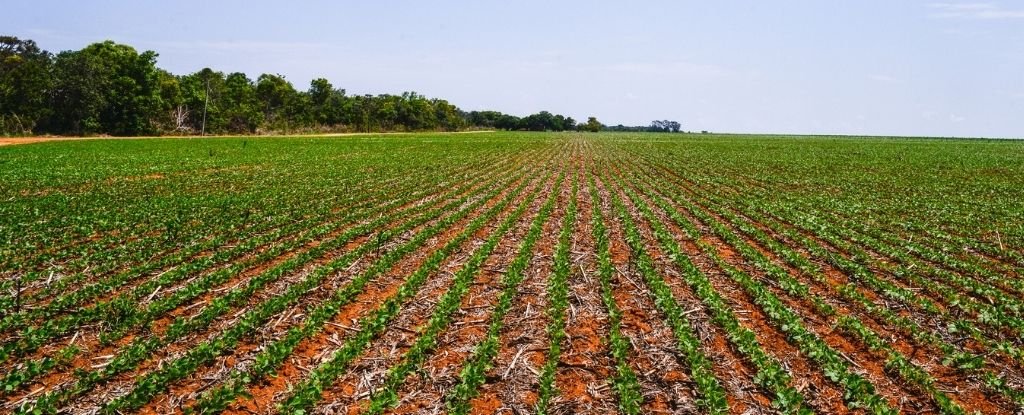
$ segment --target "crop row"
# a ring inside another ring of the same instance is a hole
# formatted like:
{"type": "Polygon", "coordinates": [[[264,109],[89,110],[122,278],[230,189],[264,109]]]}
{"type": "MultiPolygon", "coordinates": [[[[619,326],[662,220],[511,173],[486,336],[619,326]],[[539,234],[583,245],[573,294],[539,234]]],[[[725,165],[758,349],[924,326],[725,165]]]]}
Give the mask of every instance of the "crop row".
{"type": "MultiPolygon", "coordinates": [[[[420,246],[421,242],[388,253],[342,291],[338,291],[331,300],[316,307],[306,322],[292,329],[282,338],[270,344],[265,350],[255,357],[255,363],[250,369],[233,372],[223,384],[204,394],[191,409],[202,413],[219,412],[242,393],[248,385],[273,373],[292,352],[302,340],[314,335],[322,329],[323,325],[356,295],[374,277],[386,271],[414,248],[420,246]]],[[[393,316],[387,313],[397,313],[399,305],[415,293],[415,289],[463,242],[474,232],[480,229],[486,221],[497,215],[525,185],[524,183],[504,199],[468,225],[465,231],[436,251],[413,273],[408,277],[396,294],[369,316],[363,318],[358,325],[361,332],[347,342],[347,347],[366,347],[355,345],[360,341],[369,341],[375,334],[375,330],[383,330],[393,316]]],[[[436,224],[415,237],[424,241],[465,218],[477,206],[473,206],[436,224]]],[[[489,201],[496,193],[485,198],[489,201]]]]}
{"type": "MultiPolygon", "coordinates": [[[[437,268],[445,257],[513,201],[512,197],[523,191],[521,186],[499,204],[474,220],[458,237],[434,252],[415,274],[409,277],[396,294],[388,299],[371,314],[360,321],[360,331],[310,373],[307,379],[295,387],[294,391],[281,408],[283,412],[295,413],[301,411],[319,401],[324,387],[332,384],[352,360],[360,354],[370,341],[386,329],[388,324],[399,312],[402,304],[415,294],[416,290],[433,270],[437,268]]],[[[525,210],[542,186],[536,186],[490,236],[483,246],[476,249],[457,274],[452,286],[439,300],[435,310],[426,327],[419,331],[421,336],[406,354],[401,365],[393,367],[388,374],[385,388],[374,399],[371,405],[379,410],[390,404],[395,396],[395,390],[404,378],[420,361],[433,343],[438,332],[448,323],[451,314],[457,307],[482,262],[504,234],[525,210]]]]}
{"type": "Polygon", "coordinates": [[[568,288],[567,281],[571,272],[570,243],[574,232],[577,213],[576,199],[578,190],[577,178],[573,175],[570,199],[563,218],[557,246],[555,251],[553,272],[548,281],[547,295],[548,303],[547,311],[549,347],[544,366],[542,367],[539,383],[539,400],[537,404],[538,413],[543,414],[549,413],[549,403],[558,391],[555,384],[555,372],[560,360],[561,352],[566,336],[565,330],[566,310],[568,306],[568,288]]]}
{"type": "MultiPolygon", "coordinates": [[[[393,194],[394,186],[406,189],[414,189],[437,183],[437,175],[423,175],[416,181],[392,178],[380,183],[366,182],[362,184],[368,190],[350,195],[347,200],[341,201],[331,198],[304,205],[302,210],[291,209],[275,216],[259,219],[258,223],[247,223],[246,234],[239,234],[243,230],[235,224],[225,223],[221,220],[211,222],[206,226],[196,227],[192,233],[172,239],[154,237],[149,239],[165,240],[164,246],[134,246],[130,243],[126,244],[123,235],[112,235],[107,238],[119,244],[116,248],[133,254],[131,258],[114,257],[109,251],[97,250],[105,255],[97,266],[90,266],[75,274],[62,277],[52,284],[47,284],[42,290],[18,297],[12,296],[0,298],[0,304],[14,303],[16,299],[23,304],[30,304],[50,292],[61,292],[67,287],[77,285],[86,277],[86,271],[91,275],[101,275],[117,268],[124,263],[146,262],[140,266],[132,267],[112,278],[86,287],[103,292],[117,286],[116,281],[125,281],[165,267],[178,264],[185,259],[209,250],[219,253],[219,248],[255,237],[286,224],[295,224],[297,216],[304,216],[301,221],[310,226],[334,216],[334,212],[355,208],[357,209],[381,202],[381,197],[393,194]],[[186,241],[199,240],[195,243],[188,243],[183,249],[169,249],[186,241]]],[[[47,314],[78,304],[64,300],[48,306],[44,310],[47,314]]],[[[30,272],[18,281],[23,285],[27,282],[42,276],[44,272],[30,272]]],[[[473,165],[448,173],[457,175],[477,171],[480,166],[473,165]]],[[[256,219],[259,214],[246,209],[247,215],[256,219]]],[[[76,296],[75,300],[85,300],[87,296],[76,296]]]]}
{"type": "Polygon", "coordinates": [[[728,411],[727,395],[719,380],[715,377],[710,360],[702,349],[700,340],[691,327],[683,309],[674,296],[670,287],[658,273],[650,256],[646,251],[644,242],[635,223],[626,211],[621,201],[611,189],[607,189],[613,209],[624,230],[624,237],[630,250],[630,262],[641,274],[658,309],[665,317],[668,324],[676,338],[676,342],[687,364],[690,375],[696,385],[696,390],[700,397],[697,403],[707,413],[724,413],[728,411]]]}
{"type": "MultiPolygon", "coordinates": [[[[141,326],[175,308],[187,300],[196,297],[222,281],[236,274],[250,265],[260,263],[288,251],[313,238],[325,235],[342,223],[346,223],[359,218],[379,216],[376,220],[351,228],[344,234],[305,252],[290,263],[292,269],[307,261],[344,244],[356,236],[374,231],[385,219],[380,215],[420,195],[414,193],[391,204],[365,211],[350,211],[338,224],[328,223],[315,228],[304,238],[277,245],[274,249],[270,249],[248,261],[242,262],[195,280],[185,287],[176,291],[171,295],[152,302],[142,309],[133,308],[134,304],[141,299],[137,296],[129,297],[125,296],[117,297],[110,301],[100,303],[93,307],[82,309],[77,313],[60,320],[51,320],[51,337],[92,321],[104,321],[109,327],[102,337],[108,341],[120,338],[129,328],[141,326]],[[109,311],[117,306],[117,314],[109,311]]],[[[154,285],[158,287],[169,285],[170,278],[162,281],[148,281],[150,287],[133,291],[138,295],[151,291],[154,285]]],[[[268,242],[260,237],[238,247],[245,249],[250,249],[268,242]]],[[[47,339],[45,332],[34,332],[39,334],[36,345],[47,339]]],[[[247,292],[255,291],[260,285],[249,284],[247,292]]],[[[290,268],[278,268],[277,275],[283,274],[290,268]]],[[[238,298],[244,298],[245,293],[239,291],[238,298]]],[[[430,205],[422,205],[416,209],[424,209],[430,205]]],[[[257,278],[255,281],[270,281],[257,278]]]]}
{"type": "MultiPolygon", "coordinates": [[[[845,316],[837,321],[837,325],[852,334],[867,345],[870,349],[887,356],[887,367],[909,382],[926,391],[946,412],[955,413],[960,410],[945,395],[937,391],[930,376],[891,347],[880,340],[878,335],[872,332],[856,319],[845,316]]],[[[937,346],[945,353],[944,364],[967,370],[979,369],[982,363],[981,356],[959,351],[943,342],[928,331],[922,329],[911,321],[890,311],[885,307],[872,304],[852,286],[843,286],[838,289],[841,296],[855,304],[863,304],[872,314],[898,326],[919,343],[937,346]]],[[[757,252],[739,242],[729,229],[717,228],[716,232],[724,238],[731,241],[750,262],[767,271],[791,294],[809,298],[821,314],[834,317],[835,311],[820,298],[810,298],[806,288],[791,280],[782,279],[786,275],[778,270],[773,270],[757,252]]],[[[768,246],[790,261],[794,266],[816,276],[823,282],[820,272],[813,272],[815,268],[784,245],[775,242],[765,242],[768,246]]],[[[1007,385],[999,373],[988,371],[984,371],[986,382],[995,390],[1005,395],[1013,401],[1019,401],[1020,394],[1007,385]]],[[[758,234],[756,228],[747,226],[740,229],[749,234],[758,234]]],[[[763,235],[758,236],[762,241],[769,240],[763,235]]]]}
{"type": "MultiPolygon", "coordinates": [[[[617,180],[619,185],[626,193],[640,211],[644,219],[651,225],[654,234],[664,250],[682,272],[684,279],[690,288],[712,313],[715,323],[724,329],[730,342],[757,368],[755,383],[774,393],[773,406],[787,413],[807,413],[811,411],[804,406],[804,396],[792,386],[793,381],[780,362],[765,351],[757,340],[753,331],[742,326],[730,307],[707,278],[688,257],[672,236],[671,232],[656,217],[654,212],[645,200],[624,185],[621,180],[617,180]]],[[[654,202],[661,208],[665,208],[660,199],[654,202]]],[[[695,235],[691,233],[687,235],[692,239],[695,235]]]]}
{"type": "MultiPolygon", "coordinates": [[[[784,271],[775,267],[758,252],[739,238],[729,229],[691,204],[686,204],[687,211],[709,225],[714,233],[740,252],[748,261],[763,270],[789,294],[800,296],[810,300],[818,311],[826,316],[833,318],[837,317],[836,311],[819,297],[811,296],[808,289],[784,271]]],[[[962,409],[952,402],[948,396],[935,389],[933,379],[924,371],[910,363],[908,359],[890,347],[884,347],[878,342],[870,341],[878,339],[878,335],[872,332],[853,316],[844,316],[838,320],[838,326],[856,333],[873,350],[880,351],[889,356],[885,365],[930,394],[945,413],[963,413],[962,409]]],[[[745,275],[737,269],[719,260],[719,264],[731,276],[751,284],[749,290],[763,290],[764,288],[755,286],[756,282],[750,275],[745,275]]],[[[676,212],[672,212],[670,207],[665,204],[664,200],[656,200],[657,204],[668,211],[677,223],[688,223],[676,212]]],[[[705,251],[714,251],[710,245],[701,244],[705,251]]],[[[695,228],[689,227],[691,236],[696,232],[695,228]]],[[[838,361],[842,359],[833,352],[838,361]]],[[[827,369],[832,363],[823,366],[827,369]]],[[[765,296],[766,301],[771,297],[765,296]]],[[[769,315],[776,314],[769,311],[769,315]]],[[[858,401],[855,406],[863,401],[858,401]]]]}
{"type": "MultiPolygon", "coordinates": [[[[197,315],[190,318],[180,317],[172,322],[163,336],[141,338],[128,347],[100,372],[94,372],[87,377],[81,378],[72,390],[81,392],[89,389],[92,385],[131,367],[147,356],[150,351],[163,344],[167,344],[186,334],[207,326],[216,318],[232,308],[244,303],[256,289],[326,252],[333,245],[343,245],[343,241],[350,240],[354,236],[376,231],[380,232],[379,227],[393,220],[391,216],[380,216],[374,220],[352,229],[347,238],[343,235],[337,239],[338,243],[322,244],[315,249],[293,258],[265,271],[242,288],[237,288],[215,299],[197,315]]],[[[292,285],[288,291],[293,297],[304,292],[300,287],[311,287],[322,278],[338,269],[341,269],[356,258],[377,248],[377,243],[387,240],[417,226],[435,215],[457,208],[471,198],[473,194],[467,194],[460,199],[416,216],[416,212],[425,209],[430,205],[419,206],[409,211],[414,217],[398,228],[384,233],[376,241],[364,243],[361,247],[322,267],[318,268],[305,279],[303,284],[292,285]]],[[[286,302],[275,296],[272,303],[265,303],[261,310],[268,310],[282,307],[286,302]]],[[[476,203],[482,203],[483,199],[479,199],[476,203]]],[[[492,194],[499,190],[495,189],[492,194]]]]}
{"type": "Polygon", "coordinates": [[[471,408],[470,401],[476,395],[480,386],[485,382],[485,374],[494,367],[494,361],[500,345],[499,340],[505,316],[511,308],[514,300],[517,296],[534,248],[546,222],[554,208],[556,191],[551,196],[533,220],[527,233],[521,241],[517,255],[506,270],[501,283],[503,288],[489,320],[487,336],[476,345],[460,372],[459,381],[446,398],[449,412],[453,414],[468,414],[471,408]]]}

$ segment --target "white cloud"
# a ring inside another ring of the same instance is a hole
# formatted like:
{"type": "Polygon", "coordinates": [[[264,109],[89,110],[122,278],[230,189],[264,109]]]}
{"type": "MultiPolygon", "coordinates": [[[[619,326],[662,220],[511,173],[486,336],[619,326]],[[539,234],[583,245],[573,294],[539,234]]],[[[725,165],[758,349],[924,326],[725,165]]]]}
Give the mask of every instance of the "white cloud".
{"type": "Polygon", "coordinates": [[[928,17],[937,18],[980,19],[988,20],[1024,18],[1024,9],[1005,9],[998,5],[993,3],[932,3],[927,6],[934,11],[928,17]]]}
{"type": "Polygon", "coordinates": [[[949,120],[954,123],[958,123],[962,122],[966,120],[966,119],[967,118],[953,113],[949,114],[949,120]]]}

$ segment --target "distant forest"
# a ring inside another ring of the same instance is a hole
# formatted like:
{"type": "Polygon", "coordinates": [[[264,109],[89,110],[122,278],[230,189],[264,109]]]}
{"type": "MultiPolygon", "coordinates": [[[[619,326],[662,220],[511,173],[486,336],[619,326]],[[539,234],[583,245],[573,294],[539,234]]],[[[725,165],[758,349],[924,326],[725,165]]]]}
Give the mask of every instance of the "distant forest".
{"type": "Polygon", "coordinates": [[[118,136],[180,134],[184,135],[223,134],[413,131],[453,131],[471,129],[528,130],[532,131],[599,130],[679,132],[680,124],[674,121],[654,121],[648,126],[605,126],[593,117],[580,123],[570,117],[543,111],[524,117],[493,111],[464,111],[446,100],[408,92],[397,95],[350,95],[323,78],[313,79],[306,91],[299,91],[281,75],[263,74],[254,80],[239,72],[227,74],[208,68],[186,75],[174,75],[156,66],[157,53],[152,51],[138,52],[133,47],[109,41],[91,44],[80,50],[61,52],[55,55],[39,48],[34,41],[0,35],[0,135],[113,135],[118,136]]]}

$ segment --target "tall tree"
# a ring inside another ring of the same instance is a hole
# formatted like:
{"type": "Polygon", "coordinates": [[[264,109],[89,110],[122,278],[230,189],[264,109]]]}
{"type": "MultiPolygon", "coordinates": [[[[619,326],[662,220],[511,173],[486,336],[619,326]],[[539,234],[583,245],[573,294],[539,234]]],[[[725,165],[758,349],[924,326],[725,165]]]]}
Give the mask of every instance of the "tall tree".
{"type": "Polygon", "coordinates": [[[158,70],[156,66],[157,53],[150,51],[139,53],[130,46],[107,41],[88,46],[80,52],[91,55],[108,66],[104,73],[111,78],[103,81],[109,87],[104,91],[106,96],[106,104],[100,112],[100,121],[105,130],[115,135],[137,135],[154,133],[155,129],[151,121],[162,106],[160,94],[158,70]]]}
{"type": "Polygon", "coordinates": [[[227,124],[226,127],[229,132],[236,133],[255,133],[263,121],[264,114],[260,109],[260,105],[253,82],[243,73],[236,72],[227,75],[219,107],[223,111],[223,115],[227,124]]]}
{"type": "MultiPolygon", "coordinates": [[[[459,130],[467,127],[541,131],[606,128],[595,120],[579,126],[572,117],[543,111],[523,117],[492,111],[465,112],[446,100],[429,97],[416,93],[347,96],[345,90],[336,88],[325,78],[315,78],[306,91],[298,91],[281,75],[263,74],[255,82],[242,73],[225,74],[208,68],[183,76],[176,76],[156,67],[157,53],[150,51],[139,53],[132,47],[110,41],[92,44],[78,51],[66,51],[54,56],[40,49],[33,41],[0,35],[0,134],[28,134],[33,133],[130,135],[160,133],[255,133],[261,131],[308,131],[314,129],[373,131],[459,130]]],[[[644,127],[607,127],[632,131],[679,131],[679,122],[661,120],[644,127]]]]}
{"type": "Polygon", "coordinates": [[[64,134],[86,134],[105,132],[100,121],[100,114],[107,104],[107,95],[105,91],[108,87],[110,75],[107,73],[109,69],[97,56],[76,51],[64,51],[56,56],[53,67],[54,84],[51,93],[51,103],[52,115],[47,122],[48,131],[64,134]]]}
{"type": "Polygon", "coordinates": [[[188,113],[188,121],[189,129],[194,132],[218,133],[227,131],[228,120],[221,109],[222,99],[226,94],[226,79],[223,73],[209,68],[205,68],[197,72],[184,76],[179,79],[182,96],[184,111],[188,113]]]}
{"type": "Polygon", "coordinates": [[[52,82],[51,72],[52,57],[48,52],[41,50],[32,40],[22,40],[12,36],[0,36],[0,134],[17,134],[26,135],[31,134],[41,119],[47,115],[49,108],[46,97],[52,82]]]}
{"type": "Polygon", "coordinates": [[[591,132],[599,132],[605,126],[601,123],[594,117],[589,117],[586,123],[580,127],[581,130],[591,132]]]}
{"type": "Polygon", "coordinates": [[[312,113],[312,117],[315,123],[321,125],[328,125],[332,124],[332,99],[335,91],[332,85],[327,79],[322,78],[312,79],[308,92],[312,113]]]}
{"type": "Polygon", "coordinates": [[[532,114],[522,119],[522,128],[531,131],[539,131],[554,130],[554,117],[549,111],[542,111],[536,114],[532,114]]]}
{"type": "Polygon", "coordinates": [[[179,79],[165,70],[158,69],[158,85],[161,104],[160,110],[155,114],[152,121],[156,129],[161,131],[184,132],[185,123],[187,120],[187,113],[178,111],[184,109],[184,100],[179,79]]]}
{"type": "Polygon", "coordinates": [[[290,124],[290,115],[295,103],[297,93],[292,84],[280,75],[263,74],[257,79],[256,94],[264,113],[264,118],[271,128],[282,128],[286,131],[296,126],[290,124]]]}
{"type": "Polygon", "coordinates": [[[454,105],[445,100],[439,99],[435,99],[431,101],[437,122],[437,126],[446,131],[456,131],[465,127],[465,122],[458,108],[454,105]]]}
{"type": "Polygon", "coordinates": [[[101,132],[117,135],[130,135],[149,134],[157,132],[154,120],[158,119],[163,108],[160,70],[155,66],[157,54],[151,51],[140,53],[130,46],[107,41],[90,45],[80,51],[64,52],[58,55],[54,63],[54,84],[51,103],[54,113],[52,124],[57,131],[78,134],[101,132]]]}
{"type": "Polygon", "coordinates": [[[495,120],[494,126],[497,128],[507,130],[516,130],[521,128],[522,123],[522,119],[513,115],[499,113],[499,117],[495,120]]]}

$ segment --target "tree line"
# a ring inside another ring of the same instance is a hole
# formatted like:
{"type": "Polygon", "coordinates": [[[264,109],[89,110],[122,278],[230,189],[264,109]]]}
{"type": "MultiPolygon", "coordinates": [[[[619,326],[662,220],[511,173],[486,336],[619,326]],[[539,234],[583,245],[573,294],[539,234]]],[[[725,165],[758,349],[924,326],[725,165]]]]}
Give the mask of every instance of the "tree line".
{"type": "MultiPolygon", "coordinates": [[[[245,134],[262,133],[421,131],[452,131],[468,129],[494,129],[540,131],[600,131],[608,128],[592,117],[586,122],[579,123],[571,117],[544,111],[523,117],[492,111],[464,111],[446,100],[426,97],[413,91],[400,94],[350,95],[324,78],[313,79],[307,90],[298,90],[280,74],[262,74],[254,80],[241,72],[226,73],[207,68],[188,75],[175,75],[156,66],[157,53],[152,51],[139,52],[131,46],[108,41],[91,44],[80,50],[51,53],[39,48],[35,41],[0,35],[0,135],[27,135],[40,134],[73,135],[245,134]]],[[[679,131],[679,123],[673,121],[664,131],[679,131]]]]}
{"type": "Polygon", "coordinates": [[[611,126],[607,126],[603,129],[609,131],[628,132],[668,132],[677,133],[681,131],[681,125],[678,121],[664,120],[654,120],[647,126],[627,126],[621,125],[611,126]]]}

